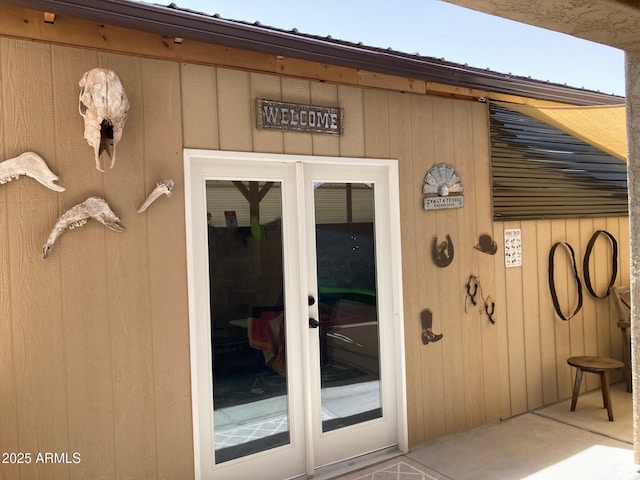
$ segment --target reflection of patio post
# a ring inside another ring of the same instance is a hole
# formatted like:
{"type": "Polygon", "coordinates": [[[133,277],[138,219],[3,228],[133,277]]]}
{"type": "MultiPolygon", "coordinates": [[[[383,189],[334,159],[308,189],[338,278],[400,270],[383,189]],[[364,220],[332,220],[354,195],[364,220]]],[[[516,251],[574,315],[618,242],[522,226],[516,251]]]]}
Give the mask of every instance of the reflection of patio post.
{"type": "Polygon", "coordinates": [[[638,303],[640,299],[640,52],[626,52],[626,97],[628,152],[628,180],[631,266],[630,277],[631,297],[632,301],[631,312],[631,350],[633,389],[634,449],[635,462],[640,464],[640,320],[638,310],[638,303]]]}

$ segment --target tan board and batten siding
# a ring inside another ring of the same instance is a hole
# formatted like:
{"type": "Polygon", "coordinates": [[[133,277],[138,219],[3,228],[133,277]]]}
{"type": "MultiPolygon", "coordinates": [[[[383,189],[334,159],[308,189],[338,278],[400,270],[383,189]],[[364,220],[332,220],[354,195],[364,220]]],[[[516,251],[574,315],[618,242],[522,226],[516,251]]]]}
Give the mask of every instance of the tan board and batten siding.
{"type": "MultiPolygon", "coordinates": [[[[503,222],[492,222],[487,105],[473,100],[474,92],[399,79],[251,53],[208,55],[214,46],[192,45],[187,62],[161,37],[69,20],[76,34],[64,36],[65,23],[42,26],[40,13],[1,6],[0,11],[0,155],[3,160],[32,149],[44,157],[67,191],[55,194],[25,176],[0,188],[0,452],[81,452],[79,465],[0,465],[0,478],[193,478],[193,456],[182,148],[197,148],[330,156],[393,158],[399,162],[409,441],[411,446],[530,410],[570,396],[572,373],[565,359],[571,355],[594,354],[621,358],[621,341],[610,302],[586,296],[583,310],[568,323],[555,316],[547,286],[548,252],[554,242],[567,240],[575,249],[580,265],[589,238],[595,230],[606,229],[620,241],[619,284],[629,284],[628,218],[503,222]],[[91,67],[110,67],[120,74],[132,105],[114,169],[102,174],[95,170],[92,149],[84,142],[82,120],[77,110],[79,77],[91,67]],[[338,137],[259,130],[255,129],[255,97],[344,107],[345,135],[338,137]],[[91,195],[105,196],[127,229],[117,234],[94,222],[61,236],[46,261],[41,258],[42,246],[59,215],[91,195]],[[423,211],[421,189],[427,170],[441,161],[455,166],[464,184],[465,206],[461,210],[423,211]],[[484,295],[495,301],[495,325],[465,298],[468,276],[477,275],[484,295]],[[504,268],[503,233],[506,228],[522,229],[523,266],[504,268]],[[174,197],[161,199],[142,216],[135,212],[158,179],[175,179],[174,197]],[[439,268],[431,261],[431,241],[452,236],[456,258],[448,268],[439,268]],[[420,312],[428,307],[433,313],[433,331],[445,335],[440,342],[422,345],[420,312]],[[473,248],[486,232],[500,245],[494,257],[473,248]],[[101,28],[110,31],[108,42],[90,34],[101,28]],[[240,65],[225,65],[232,56],[240,65]],[[454,92],[468,98],[445,96],[454,92]]],[[[608,284],[610,255],[606,242],[597,242],[590,271],[599,292],[608,284]]],[[[563,255],[557,254],[557,283],[560,299],[574,298],[576,292],[563,255]]],[[[597,388],[597,379],[587,378],[586,388],[597,388]]]]}

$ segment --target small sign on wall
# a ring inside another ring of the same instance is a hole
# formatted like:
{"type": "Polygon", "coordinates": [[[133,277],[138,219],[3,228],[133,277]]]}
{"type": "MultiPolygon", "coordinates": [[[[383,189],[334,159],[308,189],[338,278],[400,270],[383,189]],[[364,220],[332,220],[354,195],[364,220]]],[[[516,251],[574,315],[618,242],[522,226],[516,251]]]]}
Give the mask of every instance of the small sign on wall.
{"type": "Polygon", "coordinates": [[[425,210],[435,210],[453,208],[460,208],[464,207],[463,187],[459,176],[453,166],[443,163],[431,167],[425,178],[423,189],[423,205],[425,210]]]}
{"type": "Polygon", "coordinates": [[[518,267],[522,265],[521,236],[521,229],[504,229],[504,234],[505,268],[518,267]]]}
{"type": "Polygon", "coordinates": [[[330,107],[309,105],[256,98],[256,116],[258,128],[301,132],[320,133],[334,135],[343,135],[343,109],[338,107],[330,107]]]}

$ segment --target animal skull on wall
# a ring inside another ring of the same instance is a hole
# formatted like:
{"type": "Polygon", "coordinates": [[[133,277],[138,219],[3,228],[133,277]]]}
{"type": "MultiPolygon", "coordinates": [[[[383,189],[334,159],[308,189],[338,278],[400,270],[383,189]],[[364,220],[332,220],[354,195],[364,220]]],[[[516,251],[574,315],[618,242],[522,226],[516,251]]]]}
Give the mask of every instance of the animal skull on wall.
{"type": "Polygon", "coordinates": [[[130,105],[119,76],[113,70],[94,68],[83,75],[79,82],[80,91],[79,98],[79,111],[84,119],[84,139],[94,148],[96,169],[104,173],[100,160],[101,152],[106,151],[111,160],[111,169],[115,163],[115,149],[121,138],[130,105]]]}

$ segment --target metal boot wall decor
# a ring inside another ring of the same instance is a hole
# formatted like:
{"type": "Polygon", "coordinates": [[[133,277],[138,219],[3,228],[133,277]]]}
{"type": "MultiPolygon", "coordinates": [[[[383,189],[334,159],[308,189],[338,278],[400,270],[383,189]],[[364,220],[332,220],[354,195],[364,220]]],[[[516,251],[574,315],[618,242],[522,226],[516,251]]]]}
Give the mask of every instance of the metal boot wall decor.
{"type": "Polygon", "coordinates": [[[439,341],[443,338],[443,334],[434,334],[432,330],[432,312],[428,309],[426,309],[421,312],[422,339],[423,346],[431,342],[432,343],[439,341]]]}

